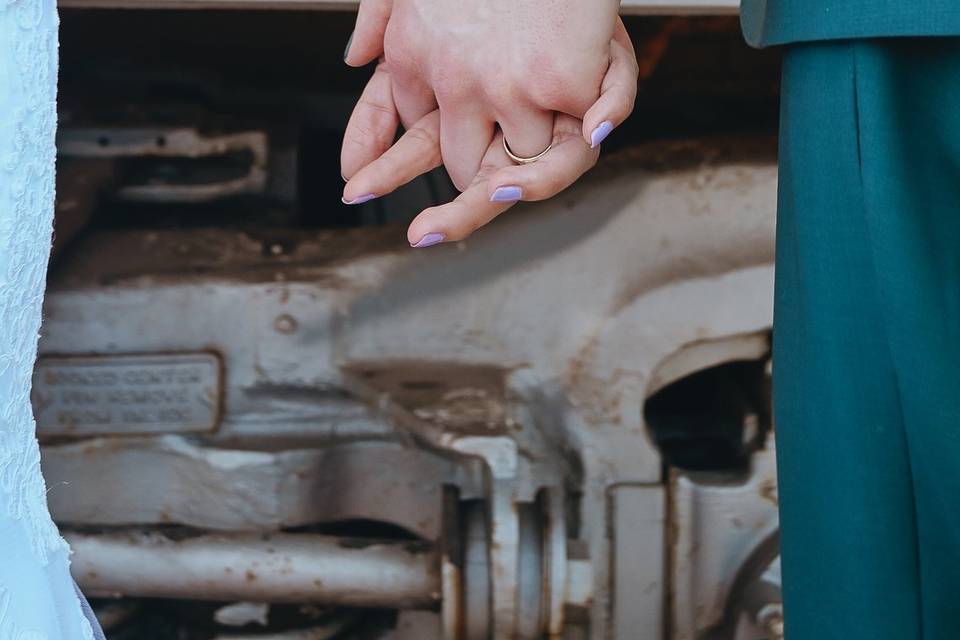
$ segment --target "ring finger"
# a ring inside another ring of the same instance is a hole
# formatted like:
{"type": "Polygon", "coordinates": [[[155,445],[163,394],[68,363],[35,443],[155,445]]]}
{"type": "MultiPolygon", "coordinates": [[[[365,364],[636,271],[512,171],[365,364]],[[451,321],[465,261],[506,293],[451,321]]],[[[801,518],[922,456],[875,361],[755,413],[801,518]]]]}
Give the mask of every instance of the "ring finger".
{"type": "Polygon", "coordinates": [[[508,146],[514,155],[525,158],[535,157],[549,147],[553,138],[554,113],[534,108],[519,108],[508,112],[501,113],[498,121],[508,146]]]}

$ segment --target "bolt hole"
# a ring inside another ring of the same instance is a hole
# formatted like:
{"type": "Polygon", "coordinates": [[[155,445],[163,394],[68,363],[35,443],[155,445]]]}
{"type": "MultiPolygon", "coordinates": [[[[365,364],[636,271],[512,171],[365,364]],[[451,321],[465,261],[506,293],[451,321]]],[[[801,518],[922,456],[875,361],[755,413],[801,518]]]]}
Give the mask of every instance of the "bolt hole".
{"type": "Polygon", "coordinates": [[[156,146],[162,148],[166,146],[167,142],[166,137],[161,135],[156,138],[156,146]]]}
{"type": "Polygon", "coordinates": [[[108,147],[110,144],[110,140],[107,136],[102,136],[97,139],[97,144],[101,147],[108,147]]]}

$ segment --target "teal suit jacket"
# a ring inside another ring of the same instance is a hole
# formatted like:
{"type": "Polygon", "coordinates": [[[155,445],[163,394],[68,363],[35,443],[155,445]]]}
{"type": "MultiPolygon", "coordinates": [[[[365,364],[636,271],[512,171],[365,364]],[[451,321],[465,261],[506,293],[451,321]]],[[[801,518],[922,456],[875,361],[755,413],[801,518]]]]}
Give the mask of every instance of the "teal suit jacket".
{"type": "Polygon", "coordinates": [[[949,36],[960,35],[960,0],[741,0],[741,21],[744,35],[749,45],[757,47],[803,41],[903,36],[949,36]]]}

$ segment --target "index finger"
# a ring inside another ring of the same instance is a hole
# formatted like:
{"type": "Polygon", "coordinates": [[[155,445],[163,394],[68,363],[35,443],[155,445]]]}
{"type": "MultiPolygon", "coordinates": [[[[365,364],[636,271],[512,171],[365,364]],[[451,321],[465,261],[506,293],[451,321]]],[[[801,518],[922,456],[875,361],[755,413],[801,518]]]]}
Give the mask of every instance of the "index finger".
{"type": "Polygon", "coordinates": [[[508,165],[510,161],[502,149],[502,134],[498,133],[486,152],[479,171],[471,184],[455,199],[449,203],[429,208],[420,213],[409,226],[407,237],[412,247],[421,248],[445,242],[455,242],[465,239],[477,229],[485,225],[513,206],[515,202],[491,202],[487,194],[486,184],[488,177],[501,167],[508,165]]]}

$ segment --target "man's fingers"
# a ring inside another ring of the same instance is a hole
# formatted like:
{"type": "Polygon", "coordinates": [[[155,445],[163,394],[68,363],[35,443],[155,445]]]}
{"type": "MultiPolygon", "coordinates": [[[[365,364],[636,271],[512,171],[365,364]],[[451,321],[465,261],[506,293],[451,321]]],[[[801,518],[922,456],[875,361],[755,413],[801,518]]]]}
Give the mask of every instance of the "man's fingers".
{"type": "Polygon", "coordinates": [[[382,196],[391,192],[422,174],[435,168],[441,164],[439,137],[440,127],[440,112],[435,110],[416,123],[388,150],[380,157],[361,169],[352,177],[344,188],[343,199],[345,203],[359,203],[367,201],[372,197],[382,196]]]}
{"type": "Polygon", "coordinates": [[[618,19],[617,25],[611,45],[611,61],[601,87],[601,95],[595,104],[583,115],[582,136],[591,147],[596,147],[609,135],[612,130],[626,119],[632,111],[637,93],[637,80],[639,71],[635,51],[622,22],[618,19]]]}
{"type": "Polygon", "coordinates": [[[479,114],[462,113],[444,114],[441,109],[441,149],[443,162],[451,179],[458,190],[463,191],[472,183],[478,172],[483,158],[489,147],[494,135],[495,123],[479,114]]]}
{"type": "Polygon", "coordinates": [[[579,135],[579,122],[569,116],[558,115],[558,129],[565,127],[568,131],[558,131],[558,140],[553,147],[542,159],[527,165],[511,165],[500,169],[491,175],[487,181],[487,195],[491,201],[508,202],[523,200],[527,201],[544,200],[554,196],[568,187],[595,165],[600,151],[586,145],[579,135]]]}
{"type": "Polygon", "coordinates": [[[551,143],[553,138],[554,114],[534,107],[516,104],[503,111],[498,119],[501,128],[511,151],[516,155],[522,157],[533,157],[544,151],[551,143]]]}
{"type": "Polygon", "coordinates": [[[346,129],[341,154],[341,169],[344,179],[348,180],[359,170],[382,155],[393,143],[399,123],[396,108],[394,102],[391,76],[382,62],[377,68],[364,90],[351,116],[346,129]]]}
{"type": "Polygon", "coordinates": [[[418,78],[410,77],[394,78],[393,87],[394,99],[401,123],[408,129],[437,108],[435,96],[428,86],[418,78]]]}
{"type": "Polygon", "coordinates": [[[380,57],[383,52],[384,35],[392,10],[392,0],[362,0],[359,7],[357,19],[354,31],[348,41],[344,54],[344,60],[348,65],[356,67],[365,65],[380,57]]]}

